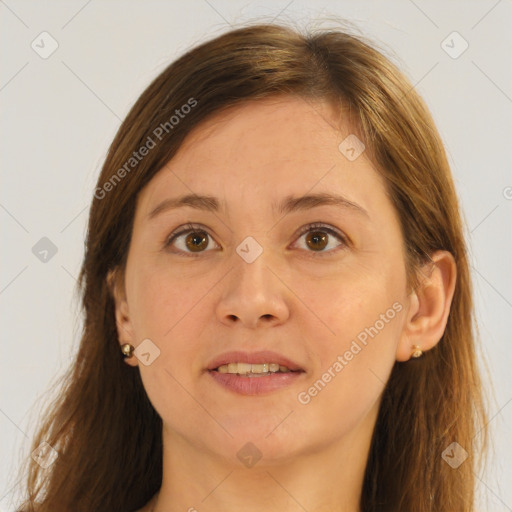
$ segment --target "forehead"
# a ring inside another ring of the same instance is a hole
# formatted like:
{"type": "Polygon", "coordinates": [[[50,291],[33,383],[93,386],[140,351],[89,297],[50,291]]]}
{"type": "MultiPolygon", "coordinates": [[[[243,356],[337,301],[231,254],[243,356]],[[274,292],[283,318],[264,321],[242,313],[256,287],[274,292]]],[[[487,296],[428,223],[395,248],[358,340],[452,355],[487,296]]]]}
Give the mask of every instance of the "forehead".
{"type": "Polygon", "coordinates": [[[284,158],[293,159],[297,155],[313,157],[318,153],[334,144],[336,150],[336,140],[344,134],[348,135],[352,130],[347,120],[324,101],[307,99],[294,96],[279,96],[249,101],[219,113],[202,122],[185,140],[174,159],[179,159],[186,153],[191,156],[188,150],[199,151],[196,157],[207,158],[211,154],[232,162],[232,158],[251,156],[260,164],[266,161],[271,164],[284,158]]]}
{"type": "Polygon", "coordinates": [[[354,160],[349,160],[340,150],[339,146],[348,136],[355,137],[351,125],[326,102],[292,97],[274,97],[245,103],[216,114],[199,124],[186,138],[175,156],[151,181],[141,195],[139,205],[145,212],[170,195],[175,197],[185,194],[210,194],[229,201],[235,200],[250,208],[250,202],[258,197],[272,205],[286,196],[299,196],[309,192],[340,192],[348,199],[358,197],[358,204],[367,202],[365,197],[383,188],[382,179],[364,152],[354,160]]]}

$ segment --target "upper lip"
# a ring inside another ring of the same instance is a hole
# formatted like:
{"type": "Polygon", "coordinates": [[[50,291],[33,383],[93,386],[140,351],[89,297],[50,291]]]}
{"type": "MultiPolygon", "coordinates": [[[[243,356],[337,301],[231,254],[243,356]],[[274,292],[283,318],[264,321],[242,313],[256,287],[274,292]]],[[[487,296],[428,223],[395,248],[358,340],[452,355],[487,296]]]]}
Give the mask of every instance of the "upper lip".
{"type": "Polygon", "coordinates": [[[253,352],[235,351],[226,352],[216,357],[209,363],[208,362],[207,370],[214,370],[225,364],[242,362],[243,363],[257,364],[266,363],[276,363],[282,366],[286,366],[289,370],[300,371],[305,371],[297,363],[276,352],[265,350],[253,352]]]}

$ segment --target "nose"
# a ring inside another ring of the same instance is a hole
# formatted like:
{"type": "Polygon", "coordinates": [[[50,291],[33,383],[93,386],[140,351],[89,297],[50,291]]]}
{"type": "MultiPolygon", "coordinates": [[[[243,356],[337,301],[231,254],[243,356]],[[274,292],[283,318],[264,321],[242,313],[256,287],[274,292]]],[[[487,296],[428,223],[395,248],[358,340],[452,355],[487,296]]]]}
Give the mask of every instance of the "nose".
{"type": "Polygon", "coordinates": [[[292,294],[285,284],[285,280],[281,277],[276,264],[271,262],[267,250],[263,252],[254,262],[249,263],[238,257],[234,263],[235,267],[228,275],[224,281],[222,294],[216,309],[217,318],[223,323],[230,326],[237,322],[250,329],[254,329],[262,325],[274,326],[285,322],[289,316],[289,300],[292,294]]]}

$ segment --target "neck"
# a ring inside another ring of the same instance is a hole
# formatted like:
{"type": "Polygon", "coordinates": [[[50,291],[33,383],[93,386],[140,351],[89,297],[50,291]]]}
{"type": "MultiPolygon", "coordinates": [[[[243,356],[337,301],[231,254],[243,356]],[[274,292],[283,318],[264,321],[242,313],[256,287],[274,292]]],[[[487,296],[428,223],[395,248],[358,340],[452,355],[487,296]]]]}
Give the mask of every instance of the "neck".
{"type": "Polygon", "coordinates": [[[185,438],[167,430],[163,429],[163,473],[162,486],[154,501],[154,512],[186,511],[190,512],[233,511],[256,512],[274,510],[282,512],[301,512],[305,510],[312,512],[359,512],[364,473],[373,429],[376,418],[376,411],[366,417],[363,423],[347,435],[322,447],[305,450],[299,455],[276,459],[264,457],[250,468],[243,466],[238,459],[224,458],[217,453],[190,443],[185,438]]]}

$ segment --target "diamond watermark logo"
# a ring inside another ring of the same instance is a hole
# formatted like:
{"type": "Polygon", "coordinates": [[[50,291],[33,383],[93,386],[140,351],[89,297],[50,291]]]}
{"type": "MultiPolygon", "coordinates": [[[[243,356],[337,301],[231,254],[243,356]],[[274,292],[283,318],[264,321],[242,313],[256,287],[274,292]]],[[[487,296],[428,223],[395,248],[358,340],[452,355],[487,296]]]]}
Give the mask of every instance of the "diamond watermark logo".
{"type": "Polygon", "coordinates": [[[43,59],[47,59],[58,49],[59,45],[57,41],[46,31],[43,31],[32,41],[31,46],[34,51],[43,59]]]}
{"type": "Polygon", "coordinates": [[[31,454],[31,458],[44,469],[46,469],[54,463],[58,456],[58,452],[51,445],[46,442],[42,442],[31,454]]]}
{"type": "Polygon", "coordinates": [[[46,263],[52,259],[54,255],[59,251],[57,247],[48,237],[42,237],[32,248],[32,252],[41,262],[46,263]]]}
{"type": "Polygon", "coordinates": [[[252,442],[248,442],[237,452],[237,456],[244,466],[248,468],[252,468],[262,457],[262,453],[252,442]]]}
{"type": "Polygon", "coordinates": [[[365,146],[363,142],[354,134],[350,134],[339,144],[338,148],[341,153],[350,161],[354,161],[365,151],[365,146]]]}
{"type": "Polygon", "coordinates": [[[441,47],[452,59],[456,59],[460,57],[469,47],[469,43],[463,38],[461,34],[456,31],[452,31],[441,43],[441,47]]]}
{"type": "Polygon", "coordinates": [[[459,444],[456,442],[452,442],[442,453],[442,457],[444,461],[450,465],[453,469],[457,469],[468,457],[467,451],[459,444]]]}
{"type": "Polygon", "coordinates": [[[157,345],[153,343],[150,339],[145,339],[140,343],[134,351],[134,355],[140,360],[143,365],[148,366],[152,364],[160,355],[160,350],[157,345]]]}
{"type": "Polygon", "coordinates": [[[247,263],[252,263],[262,254],[263,250],[262,246],[252,237],[250,236],[244,239],[235,250],[247,263]]]}

